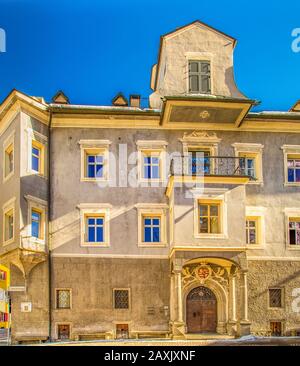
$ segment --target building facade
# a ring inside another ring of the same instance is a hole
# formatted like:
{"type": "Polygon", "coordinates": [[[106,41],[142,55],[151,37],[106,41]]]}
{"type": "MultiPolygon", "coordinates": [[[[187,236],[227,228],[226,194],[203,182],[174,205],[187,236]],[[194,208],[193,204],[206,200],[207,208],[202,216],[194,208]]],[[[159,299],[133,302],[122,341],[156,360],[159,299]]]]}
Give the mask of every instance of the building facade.
{"type": "Polygon", "coordinates": [[[46,103],[43,98],[28,96],[14,89],[0,106],[0,264],[10,269],[11,329],[14,342],[39,340],[156,337],[188,338],[203,334],[238,336],[247,334],[272,335],[300,335],[300,155],[300,103],[296,103],[288,112],[249,112],[257,102],[239,92],[234,80],[233,60],[236,39],[197,21],[161,37],[158,61],[152,68],[149,108],[141,108],[139,95],[130,95],[130,102],[120,93],[114,98],[111,106],[72,105],[63,92],[58,92],[51,103],[46,103]]]}

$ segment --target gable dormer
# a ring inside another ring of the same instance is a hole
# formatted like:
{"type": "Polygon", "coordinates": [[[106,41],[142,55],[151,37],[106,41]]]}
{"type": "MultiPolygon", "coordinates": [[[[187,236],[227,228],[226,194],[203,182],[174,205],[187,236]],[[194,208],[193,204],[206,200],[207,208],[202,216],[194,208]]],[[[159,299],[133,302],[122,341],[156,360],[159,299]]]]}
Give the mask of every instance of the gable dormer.
{"type": "Polygon", "coordinates": [[[153,66],[151,78],[151,87],[154,92],[150,97],[150,106],[158,109],[161,105],[161,97],[167,96],[204,94],[237,98],[246,98],[238,89],[234,81],[233,64],[233,53],[236,42],[235,39],[199,21],[196,21],[192,23],[162,36],[161,39],[158,60],[157,64],[153,66]]]}

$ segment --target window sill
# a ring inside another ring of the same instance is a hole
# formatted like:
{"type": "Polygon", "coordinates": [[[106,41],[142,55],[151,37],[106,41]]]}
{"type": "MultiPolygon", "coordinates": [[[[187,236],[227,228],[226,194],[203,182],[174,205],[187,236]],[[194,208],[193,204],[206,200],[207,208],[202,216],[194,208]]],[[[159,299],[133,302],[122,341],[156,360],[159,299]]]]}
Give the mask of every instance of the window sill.
{"type": "Polygon", "coordinates": [[[228,237],[227,235],[223,234],[195,234],[194,237],[198,239],[227,239],[228,237]]]}
{"type": "Polygon", "coordinates": [[[98,248],[106,248],[110,246],[111,245],[107,242],[102,242],[94,243],[84,242],[86,243],[81,243],[81,247],[98,248]]]}
{"type": "Polygon", "coordinates": [[[5,183],[14,175],[14,171],[10,172],[7,176],[3,177],[3,183],[5,183]]]}
{"type": "Polygon", "coordinates": [[[299,244],[297,245],[289,245],[287,246],[287,250],[295,251],[300,250],[300,245],[299,244]]]}
{"type": "Polygon", "coordinates": [[[246,248],[249,249],[264,249],[264,245],[262,244],[246,244],[246,248]]]}
{"type": "Polygon", "coordinates": [[[102,182],[107,182],[110,181],[106,178],[88,178],[84,177],[83,179],[81,176],[81,182],[95,182],[93,183],[102,182]]]}
{"type": "Polygon", "coordinates": [[[248,180],[250,181],[246,184],[249,185],[259,185],[263,186],[264,184],[264,182],[260,180],[252,181],[254,180],[248,180]]]}
{"type": "Polygon", "coordinates": [[[142,243],[138,243],[138,247],[151,248],[160,248],[167,247],[167,242],[160,242],[154,243],[140,242],[142,243]]]}
{"type": "Polygon", "coordinates": [[[285,182],[284,185],[286,187],[300,187],[300,182],[296,183],[298,182],[290,183],[292,182],[287,183],[289,182],[285,182]]]}
{"type": "Polygon", "coordinates": [[[15,239],[13,238],[11,239],[10,239],[6,241],[3,242],[3,247],[6,246],[10,245],[10,244],[14,243],[15,239]]]}

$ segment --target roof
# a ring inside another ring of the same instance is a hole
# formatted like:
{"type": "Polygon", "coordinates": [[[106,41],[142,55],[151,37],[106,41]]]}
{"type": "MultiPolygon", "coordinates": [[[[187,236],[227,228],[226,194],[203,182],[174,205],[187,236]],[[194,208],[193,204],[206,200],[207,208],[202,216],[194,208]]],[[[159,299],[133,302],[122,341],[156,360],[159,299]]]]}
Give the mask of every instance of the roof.
{"type": "MultiPolygon", "coordinates": [[[[200,25],[217,33],[227,38],[232,41],[233,41],[233,49],[238,41],[234,38],[221,31],[220,31],[215,28],[210,26],[205,23],[200,21],[201,20],[196,20],[192,22],[181,27],[179,27],[172,31],[165,34],[160,37],[160,43],[158,56],[157,69],[158,70],[160,63],[161,54],[162,46],[164,39],[181,31],[194,25],[200,25]]],[[[158,72],[156,71],[155,81],[154,85],[154,89],[156,89],[158,72]]]]}

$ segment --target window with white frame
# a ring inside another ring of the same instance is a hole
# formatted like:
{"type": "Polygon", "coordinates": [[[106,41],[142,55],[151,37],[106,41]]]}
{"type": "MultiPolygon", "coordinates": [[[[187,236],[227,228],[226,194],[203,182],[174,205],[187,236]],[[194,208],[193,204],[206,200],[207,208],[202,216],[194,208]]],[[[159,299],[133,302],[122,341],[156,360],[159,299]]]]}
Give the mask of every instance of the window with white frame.
{"type": "Polygon", "coordinates": [[[11,209],[4,213],[4,223],[5,221],[4,230],[4,242],[7,242],[13,239],[14,235],[14,211],[15,210],[11,209]]]}
{"type": "Polygon", "coordinates": [[[28,229],[26,241],[27,245],[35,244],[38,245],[45,245],[46,235],[46,220],[47,202],[39,198],[30,195],[26,195],[25,198],[28,203],[28,229]]]}
{"type": "Polygon", "coordinates": [[[289,245],[296,246],[300,246],[300,217],[290,217],[289,220],[288,225],[289,225],[288,230],[289,236],[288,234],[289,241],[289,245]]]}
{"type": "Polygon", "coordinates": [[[12,198],[12,199],[5,203],[2,208],[3,216],[3,241],[4,245],[8,245],[14,241],[15,227],[15,198],[12,198]]]}
{"type": "Polygon", "coordinates": [[[257,218],[253,218],[250,217],[246,218],[246,244],[257,244],[258,242],[258,222],[257,218]]]}
{"type": "Polygon", "coordinates": [[[80,140],[79,142],[81,150],[81,181],[107,181],[109,178],[109,145],[112,143],[108,140],[80,140]]]}
{"type": "Polygon", "coordinates": [[[138,246],[167,246],[166,229],[166,211],[168,207],[166,204],[138,204],[134,207],[136,207],[138,211],[138,246]]]}
{"type": "Polygon", "coordinates": [[[166,175],[166,149],[167,143],[164,141],[142,141],[137,141],[138,155],[138,165],[139,163],[138,172],[139,180],[145,182],[150,181],[159,182],[165,179],[166,175]]]}
{"type": "Polygon", "coordinates": [[[262,154],[264,146],[260,144],[252,143],[234,143],[232,146],[234,147],[235,155],[238,158],[237,163],[237,167],[243,175],[248,176],[252,178],[249,182],[251,184],[262,184],[263,182],[262,158],[262,154]]]}
{"type": "Polygon", "coordinates": [[[43,144],[35,140],[32,140],[31,155],[31,170],[36,173],[44,176],[45,170],[44,151],[45,147],[43,144]]]}
{"type": "Polygon", "coordinates": [[[265,244],[265,216],[266,208],[261,206],[247,206],[246,209],[245,227],[246,239],[246,244],[249,245],[249,249],[252,246],[261,246],[265,244]]]}
{"type": "Polygon", "coordinates": [[[206,61],[200,60],[191,60],[188,62],[189,80],[189,93],[196,93],[211,94],[211,71],[210,62],[205,60],[206,61]]]}
{"type": "Polygon", "coordinates": [[[81,235],[81,245],[84,246],[96,247],[99,246],[109,246],[110,238],[110,211],[111,205],[107,204],[81,204],[77,207],[80,209],[81,235]]]}
{"type": "Polygon", "coordinates": [[[13,175],[14,171],[14,143],[14,132],[4,141],[3,146],[3,180],[4,182],[10,178],[13,175]]]}
{"type": "Polygon", "coordinates": [[[285,180],[284,185],[287,186],[296,186],[300,185],[300,145],[284,145],[280,148],[282,148],[284,156],[284,174],[285,180]]]}

